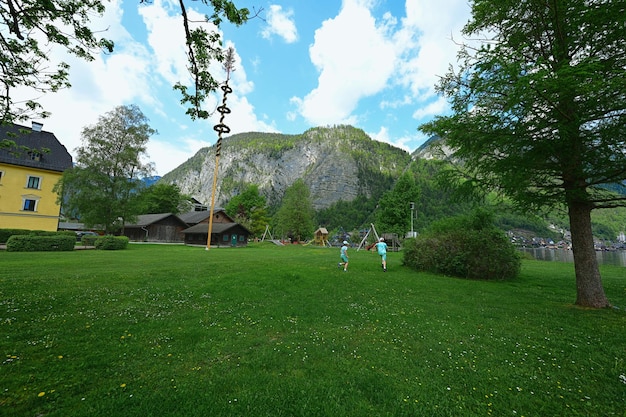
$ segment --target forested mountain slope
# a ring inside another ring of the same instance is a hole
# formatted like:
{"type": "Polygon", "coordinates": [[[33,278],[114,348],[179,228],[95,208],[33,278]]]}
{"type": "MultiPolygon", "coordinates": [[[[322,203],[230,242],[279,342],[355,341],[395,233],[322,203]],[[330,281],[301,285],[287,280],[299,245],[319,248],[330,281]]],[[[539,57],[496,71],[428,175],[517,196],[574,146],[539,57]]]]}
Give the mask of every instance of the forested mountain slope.
{"type": "MultiPolygon", "coordinates": [[[[314,209],[325,208],[338,201],[353,201],[358,195],[374,199],[393,187],[394,182],[410,163],[412,157],[405,151],[390,145],[373,140],[363,131],[354,127],[342,126],[312,128],[299,135],[290,135],[252,132],[239,134],[224,138],[220,157],[216,197],[216,206],[222,206],[248,184],[256,184],[270,206],[278,205],[286,188],[299,178],[303,179],[310,190],[314,209]]],[[[206,204],[210,202],[215,166],[215,145],[200,150],[186,162],[164,176],[161,181],[177,184],[183,192],[206,204]]]]}
{"type": "MultiPolygon", "coordinates": [[[[363,131],[354,127],[341,125],[332,127],[316,127],[298,135],[251,132],[224,137],[219,164],[216,198],[216,206],[223,206],[249,184],[255,184],[266,198],[268,206],[276,208],[280,205],[285,190],[301,177],[310,189],[312,202],[317,212],[319,226],[355,228],[370,224],[379,201],[385,192],[391,191],[401,174],[411,170],[421,191],[420,198],[416,201],[415,228],[419,230],[438,218],[449,216],[468,209],[458,201],[450,201],[447,192],[438,189],[434,181],[437,172],[447,158],[448,150],[438,137],[431,138],[411,154],[393,146],[373,140],[363,131]],[[410,168],[411,161],[417,163],[420,168],[410,168]]],[[[209,205],[215,165],[215,145],[200,150],[187,161],[163,177],[160,181],[178,184],[182,193],[192,196],[202,203],[209,205]]],[[[594,211],[594,233],[606,239],[615,237],[623,228],[623,209],[594,211]]],[[[566,218],[555,213],[549,217],[549,223],[564,229],[568,228],[566,218]]],[[[514,227],[527,224],[530,220],[511,214],[516,219],[514,227]]],[[[507,229],[514,226],[507,220],[502,226],[507,229]]],[[[541,223],[548,226],[545,218],[541,223]]]]}

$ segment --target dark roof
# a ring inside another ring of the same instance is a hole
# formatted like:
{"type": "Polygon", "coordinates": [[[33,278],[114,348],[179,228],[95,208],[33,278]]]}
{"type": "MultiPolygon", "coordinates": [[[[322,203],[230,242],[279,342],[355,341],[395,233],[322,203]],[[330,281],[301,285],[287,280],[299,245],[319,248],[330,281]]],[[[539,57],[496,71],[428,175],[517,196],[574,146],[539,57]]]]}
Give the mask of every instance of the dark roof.
{"type": "MultiPolygon", "coordinates": [[[[186,223],[191,225],[200,223],[210,217],[210,212],[205,210],[206,211],[192,211],[185,213],[180,214],[179,217],[186,223]]],[[[223,208],[215,208],[214,213],[224,212],[224,215],[227,216],[223,208]]]]}
{"type": "Polygon", "coordinates": [[[59,222],[58,229],[59,230],[70,230],[79,231],[91,230],[93,231],[98,230],[102,230],[105,228],[102,226],[96,225],[92,227],[87,227],[83,224],[85,223],[73,222],[59,222]]]}
{"type": "MultiPolygon", "coordinates": [[[[212,228],[212,233],[222,233],[231,229],[235,227],[239,227],[246,231],[250,233],[245,227],[237,223],[213,223],[212,228]]],[[[201,223],[190,227],[182,231],[182,233],[199,233],[208,234],[208,223],[201,223]]]]}
{"type": "Polygon", "coordinates": [[[82,230],[85,228],[83,223],[69,222],[59,222],[58,229],[59,230],[82,230]]]}
{"type": "Polygon", "coordinates": [[[72,157],[64,146],[59,141],[53,133],[42,131],[33,130],[32,128],[18,125],[4,125],[0,124],[0,141],[5,140],[9,140],[15,142],[18,148],[0,148],[0,163],[1,163],[61,172],[72,167],[72,157]],[[50,152],[42,152],[37,159],[32,157],[32,152],[21,150],[19,146],[24,146],[32,150],[42,150],[46,149],[50,152]]]}
{"type": "Polygon", "coordinates": [[[145,227],[158,222],[169,217],[172,217],[179,222],[182,226],[187,226],[187,224],[177,216],[171,213],[159,213],[157,214],[149,214],[141,215],[137,216],[136,222],[132,223],[126,223],[124,227],[127,228],[145,227]]]}

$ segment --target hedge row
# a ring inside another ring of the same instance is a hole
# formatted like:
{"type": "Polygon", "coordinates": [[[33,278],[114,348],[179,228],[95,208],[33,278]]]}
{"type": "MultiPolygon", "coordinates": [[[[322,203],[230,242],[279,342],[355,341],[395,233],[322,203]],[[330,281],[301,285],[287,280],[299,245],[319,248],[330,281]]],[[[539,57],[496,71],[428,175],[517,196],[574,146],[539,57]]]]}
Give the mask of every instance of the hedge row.
{"type": "Polygon", "coordinates": [[[17,229],[0,229],[0,243],[7,243],[10,237],[16,235],[21,235],[44,236],[72,236],[75,240],[77,235],[72,231],[49,231],[39,230],[17,229]]]}
{"type": "MultiPolygon", "coordinates": [[[[43,231],[36,231],[20,229],[0,229],[0,241],[6,238],[7,251],[20,252],[47,251],[73,251],[76,243],[76,234],[72,231],[61,231],[57,232],[43,231]]],[[[128,237],[124,236],[104,236],[84,235],[81,239],[81,243],[85,246],[93,246],[97,249],[104,250],[115,250],[126,249],[129,243],[128,237]]]]}
{"type": "Polygon", "coordinates": [[[14,235],[9,238],[7,242],[7,251],[16,252],[54,251],[72,251],[74,248],[76,240],[75,236],[72,232],[73,236],[63,235],[50,236],[46,235],[41,236],[37,235],[14,235]]]}

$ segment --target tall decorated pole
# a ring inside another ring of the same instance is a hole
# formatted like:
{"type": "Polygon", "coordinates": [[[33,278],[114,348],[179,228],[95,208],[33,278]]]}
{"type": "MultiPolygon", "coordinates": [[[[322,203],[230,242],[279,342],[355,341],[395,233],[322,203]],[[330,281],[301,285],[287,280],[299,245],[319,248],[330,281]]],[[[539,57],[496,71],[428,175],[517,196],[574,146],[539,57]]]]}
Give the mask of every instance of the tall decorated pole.
{"type": "Polygon", "coordinates": [[[220,87],[223,92],[223,97],[222,104],[216,108],[221,115],[219,123],[214,126],[214,130],[218,132],[218,139],[216,143],[216,155],[215,164],[212,187],[207,242],[206,250],[208,251],[210,247],[213,223],[215,199],[219,164],[219,160],[221,152],[222,139],[222,135],[230,132],[230,128],[223,122],[226,114],[230,113],[230,109],[226,106],[227,94],[231,93],[232,91],[228,84],[231,71],[234,71],[234,49],[230,46],[226,52],[223,69],[226,71],[226,82],[220,87]]]}

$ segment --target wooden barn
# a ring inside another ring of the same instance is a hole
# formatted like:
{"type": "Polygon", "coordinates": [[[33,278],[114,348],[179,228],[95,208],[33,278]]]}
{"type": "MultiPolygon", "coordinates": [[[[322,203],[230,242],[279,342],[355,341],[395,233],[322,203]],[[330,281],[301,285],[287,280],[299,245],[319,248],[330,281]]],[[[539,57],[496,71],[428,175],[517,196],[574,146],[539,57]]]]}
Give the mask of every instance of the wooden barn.
{"type": "MultiPolygon", "coordinates": [[[[220,247],[235,247],[246,246],[251,233],[246,227],[234,222],[214,222],[212,226],[212,231],[210,245],[220,247]]],[[[203,222],[190,227],[182,231],[184,235],[184,243],[190,245],[207,245],[208,227],[208,222],[203,222]]]]}
{"type": "MultiPolygon", "coordinates": [[[[178,215],[187,225],[192,226],[201,223],[209,223],[210,213],[208,210],[196,210],[183,213],[178,215]]],[[[234,223],[234,220],[229,216],[228,216],[223,208],[215,208],[213,211],[213,224],[218,223],[234,223]]]]}
{"type": "Polygon", "coordinates": [[[183,230],[188,228],[188,224],[172,213],[162,213],[158,214],[152,214],[140,215],[135,223],[124,224],[123,235],[128,237],[131,241],[158,242],[166,242],[171,243],[178,242],[182,243],[184,240],[183,230]]]}
{"type": "MultiPolygon", "coordinates": [[[[128,237],[131,241],[171,243],[183,243],[191,245],[207,245],[208,225],[210,217],[209,211],[193,211],[177,215],[170,213],[140,215],[135,223],[125,223],[123,234],[128,237]]],[[[211,246],[225,247],[240,246],[246,246],[251,233],[248,229],[235,222],[227,215],[223,209],[215,209],[213,213],[213,226],[211,240],[211,246]]]]}
{"type": "MultiPolygon", "coordinates": [[[[250,231],[230,218],[222,208],[214,208],[213,215],[212,234],[210,244],[212,246],[223,247],[246,246],[250,235],[250,231]]],[[[185,244],[192,245],[207,245],[208,225],[211,216],[209,211],[193,211],[181,214],[180,218],[188,224],[189,228],[183,230],[185,244]]]]}

